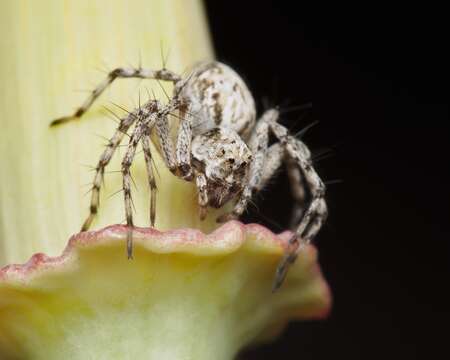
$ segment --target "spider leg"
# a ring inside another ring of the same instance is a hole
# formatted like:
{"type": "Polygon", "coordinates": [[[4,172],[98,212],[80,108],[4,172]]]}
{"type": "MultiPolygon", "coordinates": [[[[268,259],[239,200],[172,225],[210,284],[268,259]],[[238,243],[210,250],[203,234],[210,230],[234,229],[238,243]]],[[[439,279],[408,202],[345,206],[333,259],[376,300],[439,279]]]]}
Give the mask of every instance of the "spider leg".
{"type": "Polygon", "coordinates": [[[290,227],[294,232],[301,220],[304,211],[305,203],[305,185],[303,177],[301,171],[297,165],[297,163],[289,157],[286,160],[286,167],[289,181],[291,189],[291,193],[294,200],[294,205],[292,210],[290,223],[290,227]]]}
{"type": "Polygon", "coordinates": [[[286,253],[278,266],[275,279],[273,286],[273,291],[276,291],[282,284],[287,273],[289,266],[294,263],[297,257],[298,253],[302,250],[305,245],[309,244],[319,231],[326,219],[327,215],[327,207],[323,198],[315,198],[310,204],[299,226],[299,228],[293,236],[289,240],[288,245],[288,249],[286,253]],[[303,232],[303,236],[300,238],[301,228],[306,227],[306,228],[303,232]]]}
{"type": "Polygon", "coordinates": [[[123,188],[124,195],[125,205],[126,220],[128,229],[127,236],[127,254],[129,259],[133,258],[132,257],[132,243],[133,227],[134,227],[132,215],[132,209],[131,184],[131,177],[130,168],[132,164],[136,151],[138,144],[147,128],[147,124],[141,120],[137,123],[129,142],[127,148],[126,153],[122,161],[123,188]]]}
{"type": "Polygon", "coordinates": [[[168,116],[174,111],[178,110],[183,105],[176,95],[174,98],[170,99],[169,103],[163,108],[158,109],[157,113],[157,117],[155,125],[156,129],[156,133],[160,147],[160,152],[165,163],[168,168],[173,174],[177,175],[177,159],[175,149],[170,132],[168,116]]]}
{"type": "Polygon", "coordinates": [[[275,143],[269,147],[266,153],[265,160],[262,171],[261,179],[259,183],[254,189],[255,192],[259,192],[266,186],[269,181],[274,175],[281,165],[284,157],[284,150],[280,143],[275,143]]]}
{"type": "Polygon", "coordinates": [[[110,85],[118,78],[129,78],[152,79],[165,81],[169,81],[176,83],[181,80],[180,76],[166,69],[154,70],[139,68],[130,68],[120,67],[111,71],[103,81],[95,88],[84,102],[72,115],[59,118],[52,121],[50,126],[55,126],[80,118],[90,107],[94,102],[103,92],[110,85]]]}
{"type": "Polygon", "coordinates": [[[277,123],[273,123],[269,126],[284,148],[287,156],[295,162],[303,175],[304,181],[308,189],[310,200],[305,209],[300,222],[294,235],[290,238],[286,253],[278,267],[273,289],[275,291],[280,287],[286,275],[290,264],[294,262],[300,250],[306,245],[311,242],[318,232],[326,219],[327,215],[327,207],[324,199],[325,191],[325,186],[313,167],[309,150],[303,142],[290,135],[285,127],[277,123]]]}
{"type": "Polygon", "coordinates": [[[207,186],[207,181],[206,177],[203,173],[197,172],[195,174],[196,187],[197,186],[199,192],[198,195],[198,201],[200,209],[200,219],[203,220],[205,219],[207,212],[208,199],[207,186]]]}
{"type": "Polygon", "coordinates": [[[301,219],[304,210],[305,190],[301,172],[296,163],[290,158],[286,156],[284,148],[280,143],[272,144],[267,151],[261,179],[260,183],[254,188],[254,193],[261,191],[267,184],[269,180],[273,178],[274,175],[281,165],[283,161],[285,161],[292,194],[295,201],[291,219],[291,229],[295,230],[301,219]]]}
{"type": "MultiPolygon", "coordinates": [[[[161,150],[162,156],[165,163],[171,172],[176,174],[177,170],[177,160],[172,139],[170,133],[168,118],[169,114],[180,107],[180,103],[177,98],[173,98],[163,109],[158,102],[154,101],[150,103],[146,108],[148,116],[142,123],[143,132],[142,135],[142,143],[151,194],[150,205],[150,223],[153,228],[155,223],[156,211],[156,192],[157,190],[152,165],[152,157],[150,148],[151,132],[154,126],[156,127],[156,131],[161,150]]],[[[189,132],[186,136],[191,136],[189,132]]],[[[189,167],[190,165],[190,157],[189,159],[189,167]]],[[[188,127],[190,130],[190,123],[188,127]]]]}
{"type": "Polygon", "coordinates": [[[175,175],[187,181],[191,181],[194,176],[191,165],[191,152],[192,130],[192,119],[193,115],[190,111],[190,106],[184,101],[180,101],[176,95],[160,113],[160,118],[156,124],[156,129],[163,158],[170,171],[175,175]],[[181,116],[177,116],[181,122],[179,124],[176,145],[175,148],[170,134],[168,116],[174,110],[179,110],[181,116]]]}
{"type": "Polygon", "coordinates": [[[174,145],[170,133],[169,124],[167,114],[164,110],[158,114],[158,119],[155,126],[162,157],[166,165],[171,172],[174,173],[176,172],[176,158],[175,154],[174,145]]]}
{"type": "Polygon", "coordinates": [[[188,181],[192,180],[193,176],[193,172],[191,166],[191,152],[192,130],[192,121],[193,116],[191,112],[191,106],[184,104],[179,107],[180,117],[181,122],[178,131],[176,147],[176,154],[177,168],[178,176],[188,181]]]}
{"type": "Polygon", "coordinates": [[[120,144],[125,134],[137,118],[137,112],[133,112],[121,120],[117,129],[112,138],[110,139],[106,148],[102,154],[96,168],[96,172],[93,183],[90,205],[90,213],[82,226],[81,231],[85,231],[88,230],[98,211],[100,190],[104,175],[104,170],[110,161],[113,155],[120,144]]]}
{"type": "Polygon", "coordinates": [[[152,157],[150,147],[150,134],[155,125],[159,134],[163,131],[166,137],[159,137],[161,145],[164,148],[171,145],[170,138],[168,133],[167,114],[170,110],[169,106],[162,108],[158,101],[150,101],[144,107],[143,112],[140,112],[141,116],[130,138],[126,153],[122,161],[123,188],[125,203],[126,220],[128,229],[127,236],[127,252],[128,258],[132,258],[132,238],[134,226],[132,216],[131,178],[130,170],[136,151],[139,141],[142,141],[143,148],[149,180],[149,184],[151,193],[150,214],[150,220],[151,226],[154,226],[156,211],[156,186],[152,166],[152,157]]]}
{"type": "Polygon", "coordinates": [[[153,228],[155,224],[156,208],[156,197],[157,189],[153,172],[152,163],[152,156],[150,146],[150,129],[147,129],[142,138],[142,144],[146,165],[150,190],[150,224],[153,228]]]}

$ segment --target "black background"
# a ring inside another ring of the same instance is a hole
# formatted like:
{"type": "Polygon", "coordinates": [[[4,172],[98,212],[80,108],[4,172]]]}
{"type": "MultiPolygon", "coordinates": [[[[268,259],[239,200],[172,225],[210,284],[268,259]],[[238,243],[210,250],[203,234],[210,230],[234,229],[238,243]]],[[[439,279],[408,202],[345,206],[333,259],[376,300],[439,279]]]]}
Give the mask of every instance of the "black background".
{"type": "MultiPolygon", "coordinates": [[[[448,286],[450,274],[448,160],[450,131],[448,106],[449,66],[446,11],[427,5],[394,9],[380,4],[344,7],[341,2],[334,8],[324,4],[319,13],[304,7],[304,2],[288,1],[207,1],[207,10],[218,59],[230,64],[246,79],[257,100],[267,97],[275,104],[282,104],[289,100],[293,106],[313,101],[313,109],[307,112],[291,112],[282,121],[295,131],[315,120],[321,121],[303,138],[311,148],[336,147],[335,156],[317,163],[318,171],[325,180],[343,179],[343,183],[328,185],[329,221],[316,240],[320,253],[320,262],[333,291],[334,303],[331,316],[326,321],[295,323],[274,343],[242,353],[241,359],[327,359],[332,358],[359,359],[427,359],[437,357],[448,358],[448,286]]],[[[274,230],[280,230],[265,218],[286,227],[291,203],[286,176],[280,175],[277,181],[259,197],[257,204],[263,216],[252,210],[245,220],[265,223],[274,230]]]]}

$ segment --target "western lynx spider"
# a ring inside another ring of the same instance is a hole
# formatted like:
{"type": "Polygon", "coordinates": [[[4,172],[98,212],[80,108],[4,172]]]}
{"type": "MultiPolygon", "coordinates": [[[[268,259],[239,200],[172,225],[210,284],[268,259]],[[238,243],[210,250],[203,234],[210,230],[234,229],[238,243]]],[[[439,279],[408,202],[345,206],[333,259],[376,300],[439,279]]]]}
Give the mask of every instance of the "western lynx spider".
{"type": "Polygon", "coordinates": [[[122,163],[123,185],[127,226],[130,230],[127,239],[128,258],[132,258],[132,231],[133,225],[130,183],[130,169],[138,143],[142,144],[151,192],[150,213],[150,224],[154,227],[156,212],[156,188],[152,165],[152,155],[150,149],[150,135],[155,128],[164,162],[173,174],[187,181],[195,181],[198,189],[198,201],[200,208],[200,218],[205,218],[208,206],[219,208],[231,199],[236,199],[233,211],[216,219],[221,222],[239,217],[245,210],[252,194],[261,190],[279,167],[285,161],[295,202],[294,217],[298,225],[294,234],[289,241],[287,252],[278,267],[274,287],[274,291],[281,285],[290,264],[294,262],[300,249],[315,237],[327,216],[327,208],[324,198],[325,186],[313,168],[310,151],[302,141],[289,134],[288,130],[277,122],[280,112],[275,108],[266,111],[257,122],[254,100],[251,93],[239,75],[229,67],[219,62],[203,62],[194,67],[189,76],[184,78],[164,68],[157,71],[140,68],[118,68],[110,72],[105,80],[97,86],[82,105],[73,115],[53,120],[52,127],[81,117],[108,86],[117,78],[131,78],[152,79],[172,82],[174,86],[173,94],[165,106],[157,100],[150,100],[124,117],[100,158],[93,183],[90,213],[80,230],[84,231],[89,228],[98,210],[100,188],[106,167],[130,127],[135,124],[122,163]],[[174,144],[169,134],[168,116],[175,112],[179,121],[176,144],[174,144]],[[273,134],[277,141],[269,147],[269,133],[273,134]]]}

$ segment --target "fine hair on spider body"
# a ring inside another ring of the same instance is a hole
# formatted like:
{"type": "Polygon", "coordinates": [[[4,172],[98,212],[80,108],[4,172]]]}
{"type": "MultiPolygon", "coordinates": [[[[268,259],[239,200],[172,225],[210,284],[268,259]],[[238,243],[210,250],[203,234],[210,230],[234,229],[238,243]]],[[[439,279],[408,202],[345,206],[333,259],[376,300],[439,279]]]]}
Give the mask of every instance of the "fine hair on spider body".
{"type": "Polygon", "coordinates": [[[134,126],[122,162],[123,187],[126,221],[128,227],[127,246],[128,257],[132,258],[132,233],[133,227],[130,168],[133,162],[138,144],[142,144],[150,190],[150,225],[154,227],[156,215],[156,187],[150,147],[151,136],[155,130],[163,160],[169,170],[176,176],[195,183],[198,189],[199,217],[205,219],[208,206],[219,208],[232,199],[236,202],[231,213],[220,216],[216,221],[223,222],[240,217],[246,209],[254,194],[263,188],[282,164],[286,166],[295,204],[293,215],[295,224],[294,234],[289,240],[286,252],[278,267],[273,287],[274,291],[281,286],[289,267],[296,259],[298,252],[316,236],[327,216],[327,207],[324,199],[325,186],[313,167],[310,150],[301,140],[289,133],[288,129],[279,123],[280,112],[277,108],[267,109],[257,121],[254,99],[247,86],[235,71],[223,63],[212,61],[200,63],[194,66],[188,76],[184,77],[164,68],[156,71],[142,68],[118,68],[110,72],[73,115],[56,119],[50,125],[55,126],[80,118],[108,86],[117,78],[138,78],[172,82],[174,86],[173,93],[165,105],[153,98],[121,119],[117,129],[104,150],[96,167],[91,197],[90,212],[80,231],[88,230],[99,208],[99,195],[105,169],[126,133],[134,126]],[[171,140],[168,117],[175,113],[178,120],[176,141],[171,140]],[[277,140],[269,146],[270,133],[277,140]]]}

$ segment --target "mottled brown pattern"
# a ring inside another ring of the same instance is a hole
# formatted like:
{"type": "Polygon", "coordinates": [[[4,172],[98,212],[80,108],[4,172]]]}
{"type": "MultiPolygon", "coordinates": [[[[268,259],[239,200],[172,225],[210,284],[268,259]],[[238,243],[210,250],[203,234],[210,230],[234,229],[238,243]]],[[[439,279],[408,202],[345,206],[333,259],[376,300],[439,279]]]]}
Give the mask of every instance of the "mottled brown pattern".
{"type": "Polygon", "coordinates": [[[214,101],[214,120],[216,125],[219,126],[220,126],[222,118],[222,115],[223,109],[219,101],[220,95],[219,93],[214,93],[212,96],[212,97],[214,101]]]}

